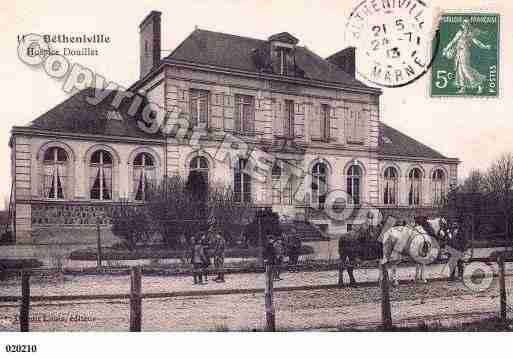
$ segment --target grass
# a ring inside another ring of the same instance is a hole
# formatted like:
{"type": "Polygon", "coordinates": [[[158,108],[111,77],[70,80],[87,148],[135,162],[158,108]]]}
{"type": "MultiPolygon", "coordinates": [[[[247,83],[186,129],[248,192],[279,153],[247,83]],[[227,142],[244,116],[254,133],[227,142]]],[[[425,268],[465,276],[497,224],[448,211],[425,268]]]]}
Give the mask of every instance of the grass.
{"type": "MultiPolygon", "coordinates": [[[[102,259],[114,261],[121,260],[155,259],[177,259],[181,258],[183,251],[172,249],[159,245],[155,245],[153,246],[140,247],[131,251],[127,249],[107,247],[102,249],[102,259]]],[[[259,254],[259,248],[255,247],[251,247],[247,248],[228,248],[225,254],[225,258],[256,258],[259,254]]],[[[69,257],[71,260],[92,261],[96,261],[97,255],[96,249],[92,248],[74,250],[69,257]]],[[[306,255],[314,253],[313,248],[307,245],[303,245],[300,251],[300,255],[306,255]]]]}

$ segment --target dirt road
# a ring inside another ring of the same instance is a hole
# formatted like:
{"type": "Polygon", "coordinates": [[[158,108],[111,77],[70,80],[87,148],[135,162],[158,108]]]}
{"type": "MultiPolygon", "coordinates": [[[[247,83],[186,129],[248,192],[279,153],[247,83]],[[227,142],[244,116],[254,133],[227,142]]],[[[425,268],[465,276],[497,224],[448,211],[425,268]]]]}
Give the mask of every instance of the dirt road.
{"type": "MultiPolygon", "coordinates": [[[[161,299],[144,299],[143,304],[143,330],[149,331],[232,330],[262,330],[265,320],[263,294],[246,295],[198,296],[161,299]]],[[[277,327],[283,330],[296,330],[327,328],[360,328],[374,325],[380,321],[380,292],[378,287],[351,288],[282,292],[275,292],[275,304],[277,327]]],[[[479,293],[473,292],[460,282],[437,281],[426,284],[408,284],[392,289],[391,294],[393,318],[396,324],[417,324],[423,321],[434,322],[438,325],[449,325],[459,321],[479,318],[497,313],[499,306],[498,291],[495,281],[489,290],[479,293]]],[[[125,331],[128,327],[129,312],[128,301],[34,302],[31,306],[31,331],[125,331]]],[[[33,281],[32,286],[32,295],[129,293],[129,280],[128,276],[67,276],[63,279],[33,281]]],[[[263,288],[264,279],[262,274],[241,274],[227,277],[227,282],[223,284],[211,282],[202,286],[191,286],[191,278],[185,277],[143,276],[143,293],[168,291],[240,288],[263,288]]],[[[276,287],[323,284],[333,284],[337,282],[337,273],[333,271],[302,273],[284,273],[282,281],[276,282],[276,287]]],[[[18,330],[19,325],[15,320],[19,309],[17,303],[0,303],[0,331],[18,330]]],[[[19,295],[19,283],[11,282],[0,286],[0,295],[19,295]]],[[[373,281],[378,277],[375,269],[357,270],[357,280],[362,281],[373,281]]],[[[444,268],[440,266],[430,266],[427,277],[434,278],[444,274],[444,268]]],[[[410,267],[399,268],[399,275],[402,279],[413,278],[414,272],[410,267]]],[[[508,296],[513,286],[513,277],[507,276],[508,296]]],[[[512,268],[508,264],[507,271],[512,272],[512,268]]]]}

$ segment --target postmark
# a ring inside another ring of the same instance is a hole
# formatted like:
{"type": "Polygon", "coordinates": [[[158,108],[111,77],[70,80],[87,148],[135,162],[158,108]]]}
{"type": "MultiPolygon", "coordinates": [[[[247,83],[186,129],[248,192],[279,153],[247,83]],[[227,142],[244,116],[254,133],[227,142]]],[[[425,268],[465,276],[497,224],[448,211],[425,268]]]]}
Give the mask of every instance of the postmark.
{"type": "Polygon", "coordinates": [[[431,62],[431,46],[433,38],[432,10],[426,2],[421,0],[364,0],[354,8],[346,24],[345,42],[357,49],[357,73],[370,82],[385,87],[398,87],[408,85],[427,73],[431,62]]]}
{"type": "Polygon", "coordinates": [[[431,96],[497,97],[499,96],[499,47],[500,15],[493,13],[445,13],[440,17],[439,30],[440,39],[439,50],[433,62],[431,76],[431,96]]]}

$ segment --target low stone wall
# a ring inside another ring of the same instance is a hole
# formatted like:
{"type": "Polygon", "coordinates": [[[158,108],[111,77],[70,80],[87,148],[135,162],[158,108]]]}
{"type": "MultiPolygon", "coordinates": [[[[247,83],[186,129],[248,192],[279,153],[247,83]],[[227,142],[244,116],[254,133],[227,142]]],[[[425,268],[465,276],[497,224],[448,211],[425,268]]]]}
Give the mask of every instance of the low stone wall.
{"type": "Polygon", "coordinates": [[[55,225],[96,225],[98,219],[100,219],[100,224],[105,225],[112,225],[112,213],[118,205],[101,203],[97,204],[57,203],[32,203],[31,220],[32,228],[43,227],[55,225]]]}

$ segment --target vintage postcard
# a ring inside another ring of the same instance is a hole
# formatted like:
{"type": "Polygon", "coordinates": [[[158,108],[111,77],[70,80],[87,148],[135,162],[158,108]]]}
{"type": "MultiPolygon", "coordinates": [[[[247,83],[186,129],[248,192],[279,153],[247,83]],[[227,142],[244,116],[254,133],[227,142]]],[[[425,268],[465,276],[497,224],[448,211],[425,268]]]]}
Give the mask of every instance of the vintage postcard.
{"type": "MultiPolygon", "coordinates": [[[[508,97],[512,89],[513,8],[507,1],[437,0],[224,1],[87,2],[55,1],[9,1],[2,5],[5,27],[1,35],[3,95],[0,156],[4,176],[0,177],[2,200],[0,254],[0,332],[115,332],[502,331],[513,330],[513,145],[513,108],[508,97]]],[[[2,353],[39,352],[42,346],[31,340],[2,340],[2,353]]],[[[126,345],[137,343],[131,335],[126,345]]]]}

